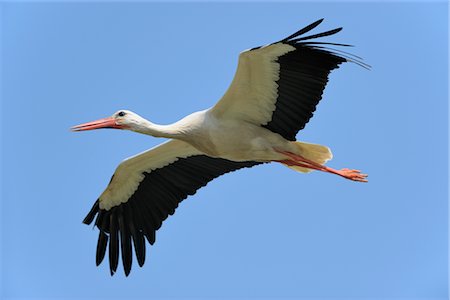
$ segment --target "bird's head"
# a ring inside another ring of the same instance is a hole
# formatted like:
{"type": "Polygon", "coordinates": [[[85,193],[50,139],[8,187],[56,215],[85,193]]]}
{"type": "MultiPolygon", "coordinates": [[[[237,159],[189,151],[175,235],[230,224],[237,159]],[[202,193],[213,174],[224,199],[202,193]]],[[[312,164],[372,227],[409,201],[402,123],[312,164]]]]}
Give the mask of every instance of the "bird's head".
{"type": "Polygon", "coordinates": [[[135,113],[131,111],[127,110],[120,110],[109,117],[71,127],[71,131],[82,131],[98,129],[104,128],[125,129],[137,131],[140,127],[142,123],[146,121],[146,120],[135,113]]]}

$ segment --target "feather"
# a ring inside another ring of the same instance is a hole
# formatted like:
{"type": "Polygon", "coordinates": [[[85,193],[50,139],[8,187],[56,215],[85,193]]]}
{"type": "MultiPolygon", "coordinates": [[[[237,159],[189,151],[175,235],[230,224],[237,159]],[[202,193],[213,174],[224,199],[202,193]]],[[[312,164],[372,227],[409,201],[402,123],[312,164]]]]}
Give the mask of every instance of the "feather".
{"type": "Polygon", "coordinates": [[[105,255],[107,245],[108,241],[108,236],[101,230],[99,230],[99,234],[97,247],[96,256],[96,265],[99,266],[103,260],[105,255]]]}
{"type": "MultiPolygon", "coordinates": [[[[132,208],[130,205],[126,211],[125,209],[125,218],[133,241],[135,252],[139,266],[141,266],[142,267],[145,261],[145,243],[144,239],[143,234],[141,231],[137,230],[134,224],[132,212],[132,208]]],[[[138,213],[134,215],[134,216],[136,220],[140,220],[139,213],[138,213]]]]}
{"type": "Polygon", "coordinates": [[[87,225],[91,224],[96,214],[98,213],[99,209],[99,200],[97,200],[94,204],[93,206],[87,215],[82,222],[87,225]]]}
{"type": "Polygon", "coordinates": [[[285,42],[293,38],[310,31],[319,25],[324,19],[322,18],[303,28],[291,35],[280,41],[281,42],[285,42]]]}
{"type": "Polygon", "coordinates": [[[122,259],[125,275],[128,276],[131,270],[132,261],[131,242],[131,237],[128,229],[126,225],[125,217],[123,211],[127,209],[127,207],[123,206],[119,206],[118,219],[119,228],[121,240],[122,259]]]}
{"type": "Polygon", "coordinates": [[[317,34],[304,37],[290,40],[289,42],[291,42],[295,43],[301,41],[310,39],[323,37],[335,34],[342,30],[342,27],[340,27],[338,28],[324,32],[317,34]]]}
{"type": "Polygon", "coordinates": [[[118,263],[119,248],[117,219],[116,218],[116,213],[114,210],[110,215],[110,235],[109,256],[110,268],[111,276],[112,274],[113,276],[117,269],[118,263]]]}

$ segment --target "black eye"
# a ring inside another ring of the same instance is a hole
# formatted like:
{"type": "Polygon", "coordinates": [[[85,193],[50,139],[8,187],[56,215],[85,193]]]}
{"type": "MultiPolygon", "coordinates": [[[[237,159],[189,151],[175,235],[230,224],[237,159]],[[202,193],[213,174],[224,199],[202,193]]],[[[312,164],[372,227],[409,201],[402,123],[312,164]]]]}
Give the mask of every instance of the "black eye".
{"type": "Polygon", "coordinates": [[[121,110],[118,114],[118,116],[122,117],[126,115],[126,113],[122,111],[121,110]]]}

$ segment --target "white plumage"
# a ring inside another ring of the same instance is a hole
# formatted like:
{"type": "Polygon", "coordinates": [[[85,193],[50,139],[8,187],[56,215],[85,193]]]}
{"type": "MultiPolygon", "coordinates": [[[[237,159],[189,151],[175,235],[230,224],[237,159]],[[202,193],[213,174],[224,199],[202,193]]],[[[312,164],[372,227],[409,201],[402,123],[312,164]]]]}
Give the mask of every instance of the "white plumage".
{"type": "Polygon", "coordinates": [[[121,252],[125,274],[131,271],[133,245],[140,267],[145,263],[145,237],[152,245],[155,240],[155,232],[166,218],[173,213],[180,202],[213,179],[228,172],[269,162],[279,162],[297,171],[306,173],[315,170],[336,174],[351,180],[366,182],[366,175],[357,170],[336,170],[323,165],[333,156],[328,147],[296,141],[295,136],[308,122],[321,98],[331,70],[348,61],[367,67],[364,63],[353,56],[326,47],[330,45],[345,46],[349,45],[317,42],[311,39],[331,35],[341,30],[341,28],[305,37],[300,36],[316,27],[323,20],[319,20],[278,42],[244,51],[239,56],[238,68],[230,86],[220,101],[212,108],[192,114],[171,125],[157,125],[130,111],[122,110],[107,118],[79,125],[71,128],[76,131],[104,128],[126,129],[153,136],[169,138],[167,142],[123,161],[116,170],[107,188],[100,196],[84,220],[85,224],[95,223],[99,230],[96,260],[99,265],[103,259],[109,243],[110,274],[115,274],[121,252]]]}
{"type": "Polygon", "coordinates": [[[255,124],[267,124],[271,119],[276,103],[280,66],[277,62],[277,58],[289,52],[296,50],[296,48],[290,45],[281,43],[276,43],[253,50],[249,50],[242,52],[239,56],[239,60],[237,70],[233,80],[230,86],[220,101],[213,107],[212,112],[215,116],[226,119],[234,119],[246,121],[255,124]]]}
{"type": "Polygon", "coordinates": [[[162,168],[176,161],[181,158],[185,158],[194,155],[203,154],[188,143],[176,139],[172,139],[144,152],[131,157],[125,160],[118,166],[110,183],[103,193],[99,196],[100,209],[110,210],[111,208],[126,202],[137,189],[139,185],[144,178],[144,172],[150,172],[156,169],[162,168]]]}

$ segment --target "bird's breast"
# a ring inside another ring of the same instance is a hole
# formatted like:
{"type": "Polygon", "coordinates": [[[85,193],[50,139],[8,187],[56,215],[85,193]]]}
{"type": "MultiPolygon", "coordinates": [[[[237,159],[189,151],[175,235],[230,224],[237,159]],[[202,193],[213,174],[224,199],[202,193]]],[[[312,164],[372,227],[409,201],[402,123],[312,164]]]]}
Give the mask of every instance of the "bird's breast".
{"type": "Polygon", "coordinates": [[[216,123],[209,123],[207,130],[199,130],[195,133],[191,133],[191,137],[188,142],[200,151],[209,156],[223,158],[235,161],[266,161],[272,159],[273,153],[273,148],[285,141],[279,137],[273,137],[274,134],[264,128],[250,124],[237,122],[218,122],[216,123]]]}

